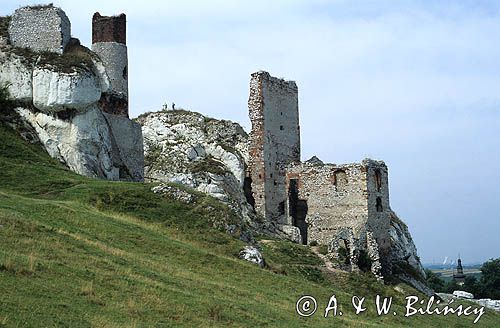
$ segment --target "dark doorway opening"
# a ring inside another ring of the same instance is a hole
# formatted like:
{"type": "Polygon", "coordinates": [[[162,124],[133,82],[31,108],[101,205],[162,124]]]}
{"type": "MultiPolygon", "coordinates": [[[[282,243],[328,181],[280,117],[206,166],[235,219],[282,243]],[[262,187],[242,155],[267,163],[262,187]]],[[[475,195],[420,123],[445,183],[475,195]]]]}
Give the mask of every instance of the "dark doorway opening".
{"type": "Polygon", "coordinates": [[[307,246],[308,230],[308,225],[306,220],[308,209],[307,201],[305,200],[299,199],[298,180],[296,179],[291,179],[289,186],[289,211],[292,218],[292,224],[299,228],[303,244],[307,246]]]}
{"type": "Polygon", "coordinates": [[[375,172],[375,182],[377,191],[380,191],[381,189],[382,182],[381,177],[381,173],[380,169],[376,169],[375,172]]]}
{"type": "Polygon", "coordinates": [[[255,207],[255,200],[253,196],[252,189],[252,179],[249,177],[245,177],[244,182],[243,188],[245,197],[248,203],[253,207],[255,207]]]}
{"type": "Polygon", "coordinates": [[[377,212],[383,212],[383,210],[382,201],[380,197],[377,197],[376,200],[376,208],[377,212]]]}

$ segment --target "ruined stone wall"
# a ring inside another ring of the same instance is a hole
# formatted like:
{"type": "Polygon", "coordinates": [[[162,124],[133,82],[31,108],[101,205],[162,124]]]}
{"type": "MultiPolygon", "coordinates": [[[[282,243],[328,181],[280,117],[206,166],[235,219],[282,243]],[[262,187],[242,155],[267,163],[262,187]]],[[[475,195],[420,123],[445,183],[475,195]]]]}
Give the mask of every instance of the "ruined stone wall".
{"type": "Polygon", "coordinates": [[[8,29],[10,41],[12,45],[17,47],[28,48],[34,51],[48,51],[62,54],[71,37],[71,23],[63,10],[48,4],[47,6],[29,6],[20,8],[15,11],[13,15],[8,29]]]}
{"type": "Polygon", "coordinates": [[[102,110],[107,113],[123,116],[128,116],[128,59],[126,41],[126,17],[124,13],[117,16],[102,16],[98,13],[95,13],[92,20],[92,51],[98,54],[104,65],[109,78],[111,87],[109,92],[103,94],[99,105],[102,110]]]}
{"type": "MultiPolygon", "coordinates": [[[[298,165],[291,165],[288,169],[286,175],[286,187],[288,191],[293,180],[297,181],[298,193],[298,199],[306,202],[307,210],[305,220],[307,224],[307,243],[315,241],[320,244],[328,245],[341,228],[352,228],[354,235],[358,237],[365,229],[369,214],[368,210],[367,169],[363,164],[351,164],[341,165],[331,164],[313,165],[305,163],[298,165]]],[[[297,225],[292,213],[294,205],[289,197],[286,205],[288,224],[297,225]]]]}
{"type": "Polygon", "coordinates": [[[287,196],[285,185],[285,166],[291,163],[300,161],[300,138],[298,108],[298,91],[295,82],[271,77],[269,73],[260,71],[252,74],[250,84],[250,94],[248,103],[250,119],[252,124],[252,130],[249,149],[250,159],[249,168],[256,211],[264,216],[267,220],[278,223],[286,223],[284,208],[287,196]]]}
{"type": "Polygon", "coordinates": [[[92,43],[105,42],[115,42],[119,43],[126,44],[126,15],[123,13],[117,16],[101,16],[98,12],[93,15],[92,24],[92,43]]]}
{"type": "Polygon", "coordinates": [[[382,254],[385,254],[391,246],[389,233],[390,225],[390,216],[392,211],[390,207],[389,200],[388,171],[387,167],[383,161],[364,160],[363,163],[367,169],[368,208],[368,226],[376,240],[382,254]]]}

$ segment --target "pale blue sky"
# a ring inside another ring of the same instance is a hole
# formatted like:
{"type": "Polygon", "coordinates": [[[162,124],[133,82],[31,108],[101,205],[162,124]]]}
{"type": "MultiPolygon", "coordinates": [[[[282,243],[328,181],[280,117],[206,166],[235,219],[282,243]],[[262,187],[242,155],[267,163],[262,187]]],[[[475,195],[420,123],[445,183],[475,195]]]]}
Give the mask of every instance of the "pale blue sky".
{"type": "MultiPolygon", "coordinates": [[[[249,130],[247,112],[249,73],[263,69],[276,76],[297,81],[299,89],[303,160],[315,154],[325,161],[337,163],[356,162],[368,157],[384,160],[389,167],[391,206],[408,225],[423,262],[440,261],[446,256],[453,258],[460,252],[465,263],[483,261],[500,255],[500,136],[500,1],[344,1],[340,0],[268,1],[97,1],[52,1],[64,9],[72,22],[72,34],[90,47],[92,13],[96,11],[109,15],[126,12],[128,21],[128,35],[131,114],[135,116],[145,111],[158,110],[165,101],[215,117],[235,120],[249,130]]],[[[10,13],[16,8],[34,1],[2,1],[1,16],[10,13]]]]}

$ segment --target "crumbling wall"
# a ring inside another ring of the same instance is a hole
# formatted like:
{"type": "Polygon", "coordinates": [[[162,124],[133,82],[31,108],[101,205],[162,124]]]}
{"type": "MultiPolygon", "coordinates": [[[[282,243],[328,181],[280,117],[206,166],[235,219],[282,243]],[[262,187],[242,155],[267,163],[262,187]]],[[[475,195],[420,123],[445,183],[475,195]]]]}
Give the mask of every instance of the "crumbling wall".
{"type": "Polygon", "coordinates": [[[98,12],[93,15],[92,26],[92,43],[105,42],[115,42],[119,43],[126,44],[126,15],[123,13],[117,16],[101,16],[98,12]]]}
{"type": "Polygon", "coordinates": [[[93,15],[92,24],[92,50],[98,54],[104,65],[105,69],[110,81],[110,90],[102,95],[99,106],[106,113],[128,117],[128,59],[126,41],[126,17],[124,13],[117,16],[101,16],[98,12],[93,15]]]}
{"type": "Polygon", "coordinates": [[[329,246],[330,256],[340,268],[353,271],[364,270],[371,270],[378,279],[382,279],[382,265],[381,256],[387,254],[391,245],[389,233],[390,217],[390,210],[388,197],[387,168],[383,162],[365,160],[361,163],[337,165],[333,164],[324,164],[318,160],[297,164],[292,164],[287,168],[286,177],[286,184],[289,195],[286,208],[287,224],[299,227],[302,237],[302,241],[309,243],[313,242],[329,246]],[[307,209],[304,220],[298,215],[301,211],[297,205],[307,209]]]}
{"type": "MultiPolygon", "coordinates": [[[[326,245],[330,243],[334,235],[342,228],[352,228],[356,237],[365,229],[369,213],[367,203],[368,192],[367,187],[367,167],[361,164],[350,164],[342,165],[330,164],[316,165],[305,163],[297,165],[289,165],[286,174],[286,189],[290,191],[291,184],[298,183],[298,198],[306,202],[308,210],[306,217],[308,241],[310,243],[314,241],[320,244],[326,245]]],[[[288,198],[286,207],[288,224],[295,225],[293,214],[293,205],[288,198]]]]}
{"type": "Polygon", "coordinates": [[[368,193],[368,224],[369,228],[373,233],[382,254],[386,255],[391,246],[391,242],[389,234],[390,224],[390,215],[392,211],[390,207],[389,200],[388,171],[387,167],[384,162],[365,159],[362,163],[366,168],[366,172],[367,176],[366,180],[368,193]]]}
{"type": "Polygon", "coordinates": [[[252,124],[249,152],[250,157],[249,172],[252,183],[252,189],[256,211],[270,221],[282,224],[287,222],[283,208],[287,197],[285,185],[285,166],[291,163],[300,161],[300,138],[298,108],[298,90],[294,81],[287,81],[273,77],[269,73],[261,71],[252,74],[250,84],[250,94],[248,103],[250,119],[252,124]]]}
{"type": "Polygon", "coordinates": [[[28,48],[34,51],[45,51],[54,52],[62,54],[71,37],[71,25],[69,20],[65,13],[62,9],[49,5],[44,6],[29,6],[20,8],[15,11],[10,22],[8,31],[11,44],[17,47],[28,48]]]}

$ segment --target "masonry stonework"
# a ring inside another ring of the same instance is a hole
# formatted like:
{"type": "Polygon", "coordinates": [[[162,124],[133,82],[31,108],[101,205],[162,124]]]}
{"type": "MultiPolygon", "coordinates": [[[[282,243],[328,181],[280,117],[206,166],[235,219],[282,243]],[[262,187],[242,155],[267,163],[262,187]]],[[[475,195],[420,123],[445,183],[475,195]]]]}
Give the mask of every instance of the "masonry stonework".
{"type": "Polygon", "coordinates": [[[92,43],[105,42],[115,42],[119,43],[126,44],[126,15],[123,13],[117,16],[101,16],[98,12],[93,15],[92,24],[92,43]]]}
{"type": "Polygon", "coordinates": [[[260,71],[252,74],[250,84],[250,94],[248,103],[250,119],[252,124],[252,129],[249,152],[250,156],[249,171],[256,211],[271,222],[283,225],[286,221],[284,208],[287,196],[285,186],[285,168],[288,164],[300,161],[300,141],[298,107],[298,91],[295,82],[287,81],[273,77],[269,73],[260,71]]]}
{"type": "MultiPolygon", "coordinates": [[[[360,163],[346,164],[325,164],[316,157],[304,162],[300,162],[300,131],[299,126],[297,88],[296,83],[272,77],[266,72],[260,71],[251,75],[249,100],[248,102],[252,131],[250,136],[248,176],[253,197],[255,211],[272,223],[290,239],[305,244],[328,245],[329,255],[340,267],[355,271],[360,270],[370,270],[378,279],[382,279],[382,273],[390,271],[391,265],[387,259],[395,256],[390,252],[394,242],[393,224],[396,216],[389,205],[388,172],[385,162],[366,159],[360,163]]],[[[421,268],[420,263],[414,263],[415,267],[421,268]]]]}
{"type": "Polygon", "coordinates": [[[24,105],[15,109],[22,119],[34,128],[40,141],[51,156],[59,160],[72,170],[82,175],[113,180],[144,181],[144,156],[141,126],[128,118],[128,78],[126,36],[126,15],[106,17],[97,13],[93,16],[92,35],[93,43],[91,51],[80,44],[77,39],[71,39],[70,22],[64,11],[51,5],[19,7],[8,22],[8,33],[3,33],[2,39],[8,38],[0,45],[0,82],[6,83],[12,98],[24,105]],[[17,48],[29,48],[31,52],[11,51],[17,48]],[[75,63],[75,54],[81,59],[75,63]],[[47,56],[46,51],[57,54],[47,56]]]}
{"type": "Polygon", "coordinates": [[[71,26],[70,21],[63,10],[52,5],[46,5],[44,6],[29,6],[20,8],[15,11],[13,15],[8,29],[10,42],[14,47],[28,48],[34,51],[47,51],[62,54],[71,37],[71,26]]]}
{"type": "Polygon", "coordinates": [[[93,15],[92,24],[92,50],[99,55],[106,69],[106,72],[109,78],[111,86],[110,90],[102,95],[99,105],[102,110],[107,113],[128,117],[128,59],[126,41],[126,15],[122,14],[115,16],[101,16],[98,12],[93,15]]]}

